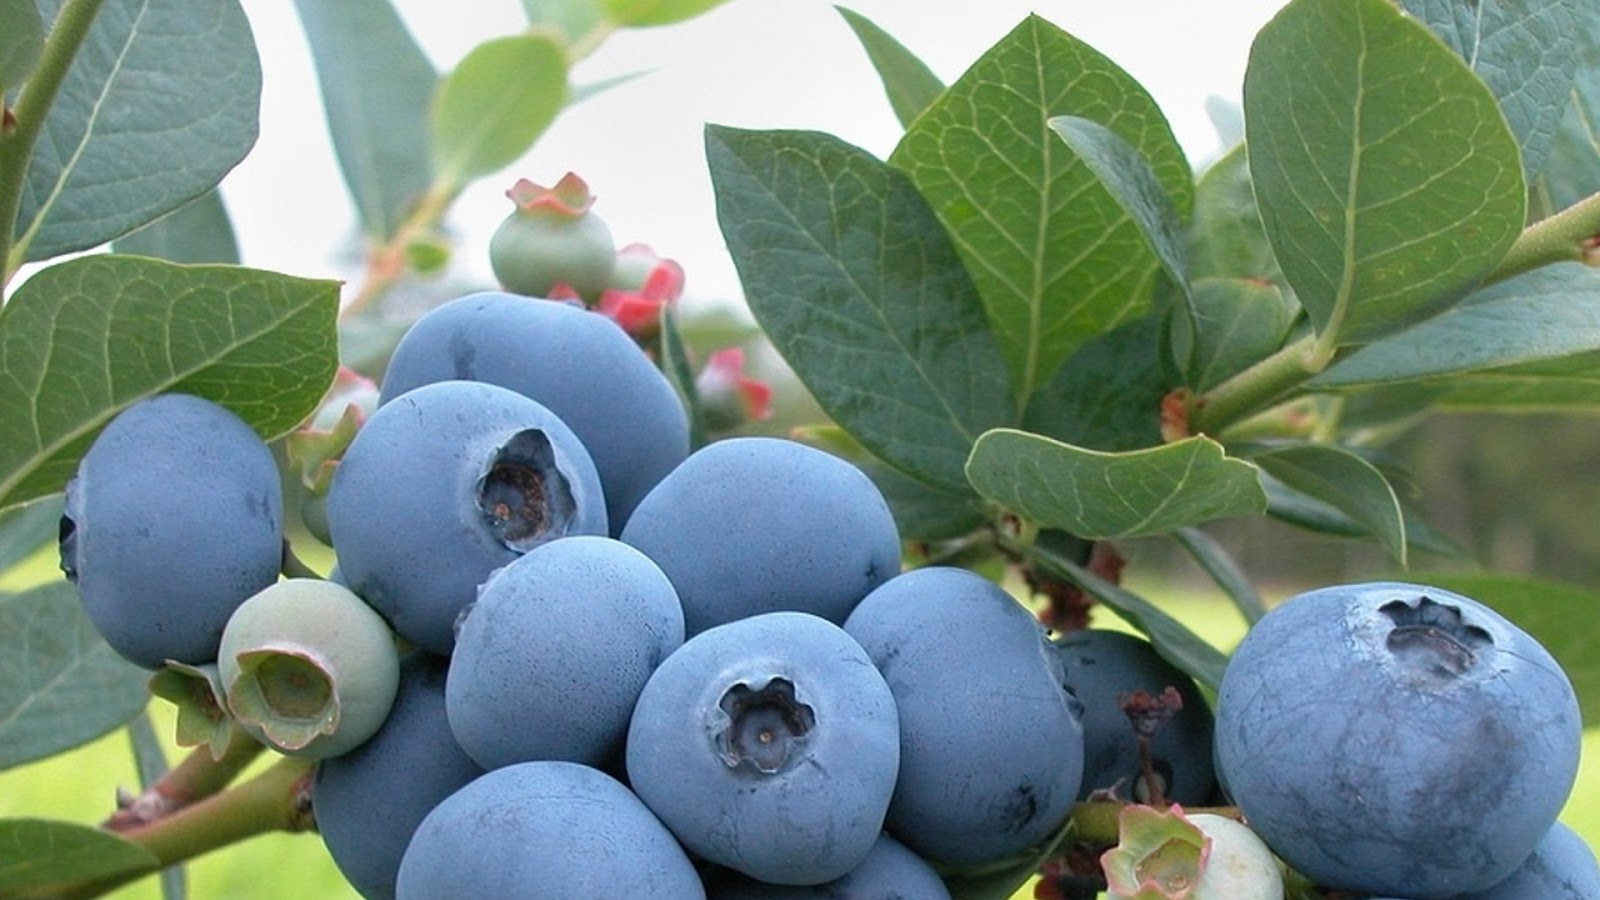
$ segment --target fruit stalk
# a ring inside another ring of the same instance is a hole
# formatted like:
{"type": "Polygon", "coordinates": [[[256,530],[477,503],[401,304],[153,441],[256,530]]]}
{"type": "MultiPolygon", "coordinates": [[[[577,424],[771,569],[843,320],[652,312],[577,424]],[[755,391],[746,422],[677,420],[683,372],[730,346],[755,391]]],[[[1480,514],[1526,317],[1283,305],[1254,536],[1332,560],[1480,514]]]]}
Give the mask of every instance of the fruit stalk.
{"type": "Polygon", "coordinates": [[[265,748],[237,726],[232,726],[226,748],[220,757],[214,757],[209,745],[197,747],[187,757],[138,795],[119,804],[119,809],[106,819],[101,827],[124,834],[153,824],[226,788],[265,748]]]}
{"type": "Polygon", "coordinates": [[[0,287],[4,287],[21,264],[28,237],[17,243],[15,233],[27,163],[43,126],[46,116],[103,0],[67,0],[60,10],[43,48],[36,67],[22,88],[5,128],[0,131],[0,287]]]}
{"type": "MultiPolygon", "coordinates": [[[[230,844],[273,831],[299,832],[315,828],[311,810],[310,788],[314,761],[286,756],[252,778],[231,789],[210,796],[157,821],[121,832],[122,837],[140,846],[155,856],[162,868],[181,863],[230,844]]],[[[123,885],[151,873],[143,870],[71,884],[39,896],[60,900],[75,900],[102,896],[123,885]]]]}

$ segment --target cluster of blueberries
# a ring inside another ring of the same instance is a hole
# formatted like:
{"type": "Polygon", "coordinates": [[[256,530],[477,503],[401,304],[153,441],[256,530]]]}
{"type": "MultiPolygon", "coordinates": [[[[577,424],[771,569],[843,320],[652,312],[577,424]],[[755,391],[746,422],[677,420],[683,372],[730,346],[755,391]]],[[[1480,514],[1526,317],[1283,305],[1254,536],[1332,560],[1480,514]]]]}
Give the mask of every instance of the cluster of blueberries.
{"type": "Polygon", "coordinates": [[[613,320],[568,303],[488,291],[459,298],[422,316],[395,348],[373,412],[345,451],[326,496],[326,530],[338,564],[328,578],[281,578],[284,527],[279,470],[268,447],[232,412],[188,394],[165,394],[130,406],[95,439],[68,488],[60,553],[91,618],[114,650],[150,670],[177,665],[207,678],[219,705],[249,734],[284,753],[318,759],[312,797],[319,830],[336,864],[363,897],[950,898],[942,874],[1010,863],[1049,843],[1076,802],[1092,795],[1198,805],[1233,799],[1277,854],[1320,883],[1410,898],[1454,897],[1512,876],[1537,858],[1575,872],[1544,840],[1576,773],[1578,715],[1571,687],[1546,653],[1512,625],[1468,599],[1398,584],[1328,589],[1282,605],[1254,629],[1229,668],[1215,716],[1195,684],[1135,636],[1091,629],[1055,637],[992,579],[955,566],[902,570],[900,537],[885,498],[856,465],[818,449],[778,437],[730,437],[691,451],[686,413],[670,382],[613,320]],[[1130,696],[1172,690],[1159,729],[1140,738],[1126,713],[1130,696]]]}

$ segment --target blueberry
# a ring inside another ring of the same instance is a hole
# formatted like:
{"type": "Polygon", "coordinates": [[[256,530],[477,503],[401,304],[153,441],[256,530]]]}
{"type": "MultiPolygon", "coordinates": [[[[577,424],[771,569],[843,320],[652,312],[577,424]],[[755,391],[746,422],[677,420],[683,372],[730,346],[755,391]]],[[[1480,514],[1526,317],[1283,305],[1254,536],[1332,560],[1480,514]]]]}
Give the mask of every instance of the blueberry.
{"type": "Polygon", "coordinates": [[[492,383],[521,393],[547,406],[573,430],[591,454],[604,489],[612,535],[619,533],[639,500],[690,452],[688,416],[675,390],[628,335],[612,319],[570,304],[495,292],[481,292],[455,299],[426,313],[404,335],[390,359],[380,392],[384,403],[413,388],[436,381],[459,379],[492,383]]]}
{"type": "Polygon", "coordinates": [[[347,754],[318,762],[311,792],[317,828],[336,866],[353,887],[368,900],[394,897],[396,877],[404,850],[418,824],[436,804],[484,772],[458,745],[448,727],[445,711],[446,658],[418,651],[401,661],[399,688],[388,718],[373,737],[347,754]]]}
{"type": "Polygon", "coordinates": [[[845,629],[863,645],[893,691],[899,712],[903,764],[886,823],[890,833],[925,858],[954,865],[975,866],[1007,858],[1040,844],[1063,824],[1079,791],[1083,769],[1081,707],[1066,686],[1058,653],[1035,618],[997,584],[973,572],[953,567],[928,567],[897,576],[866,596],[845,623],[845,629]]]}
{"type": "Polygon", "coordinates": [[[562,761],[530,761],[489,771],[445,799],[422,819],[398,868],[397,897],[401,900],[434,900],[453,897],[495,898],[499,900],[592,900],[604,897],[704,900],[704,892],[693,864],[672,835],[639,799],[614,778],[584,765],[562,761]]]}
{"type": "Polygon", "coordinates": [[[76,584],[89,618],[115,651],[139,666],[156,670],[168,660],[194,665],[214,662],[225,623],[240,603],[277,580],[283,557],[283,503],[278,468],[262,439],[230,410],[190,394],[165,394],[141,400],[119,413],[97,436],[68,485],[60,531],[60,560],[65,576],[76,584]]]}
{"type": "Polygon", "coordinates": [[[840,624],[863,596],[900,570],[900,544],[895,522],[884,499],[870,479],[848,461],[794,441],[770,437],[741,437],[714,442],[694,452],[638,504],[621,537],[660,564],[679,592],[688,635],[750,615],[783,610],[807,612],[840,624]]]}
{"type": "Polygon", "coordinates": [[[1151,743],[1151,765],[1165,799],[1185,805],[1202,805],[1212,797],[1215,785],[1212,757],[1213,714],[1193,680],[1161,657],[1147,640],[1125,633],[1100,629],[1088,629],[1066,633],[1055,640],[1065,667],[1066,683],[1083,705],[1084,775],[1077,799],[1084,800],[1093,790],[1116,789],[1118,796],[1148,803],[1151,798],[1143,783],[1137,736],[1122,701],[1138,691],[1159,699],[1168,687],[1174,688],[1182,706],[1159,723],[1151,743]]]}
{"type": "Polygon", "coordinates": [[[1485,889],[1509,876],[1535,848],[1557,818],[1576,777],[1581,730],[1578,707],[1569,679],[1542,646],[1512,623],[1471,598],[1422,585],[1385,582],[1328,587],[1299,595],[1270,611],[1250,631],[1225,670],[1216,711],[1216,761],[1223,781],[1257,833],[1291,866],[1325,887],[1429,899],[1485,889]]]}
{"type": "Polygon", "coordinates": [[[1540,842],[1532,854],[1506,879],[1483,891],[1463,895],[1457,900],[1593,900],[1600,897],[1600,866],[1593,851],[1579,834],[1558,821],[1540,842]]]}
{"type": "Polygon", "coordinates": [[[888,835],[882,834],[862,862],[839,879],[814,886],[790,886],[765,883],[728,869],[717,869],[705,878],[708,900],[950,900],[950,894],[940,877],[931,865],[888,835]]]}
{"type": "Polygon", "coordinates": [[[563,759],[601,767],[619,759],[635,700],[652,672],[683,640],[683,615],[671,583],[650,560],[634,548],[605,536],[572,536],[540,546],[491,575],[461,623],[450,665],[447,704],[450,726],[469,755],[487,768],[533,759],[563,759]]]}
{"type": "Polygon", "coordinates": [[[626,763],[630,784],[693,854],[763,881],[785,884],[816,884],[841,877],[866,856],[880,832],[899,766],[898,728],[893,697],[862,649],[838,626],[806,613],[782,612],[759,615],[712,628],[688,640],[655,671],[638,699],[627,738],[626,763]]]}
{"type": "Polygon", "coordinates": [[[259,740],[288,755],[322,758],[348,752],[372,736],[382,725],[392,705],[400,676],[394,637],[381,617],[345,586],[311,578],[292,578],[273,584],[239,605],[226,625],[219,650],[218,675],[234,719],[259,740]]]}
{"type": "Polygon", "coordinates": [[[397,633],[424,649],[445,655],[453,648],[453,623],[491,572],[536,546],[566,535],[607,533],[605,503],[592,460],[573,432],[548,408],[506,388],[471,381],[446,381],[423,386],[385,403],[367,421],[345,453],[329,489],[327,519],[344,581],[386,618],[397,633]]]}

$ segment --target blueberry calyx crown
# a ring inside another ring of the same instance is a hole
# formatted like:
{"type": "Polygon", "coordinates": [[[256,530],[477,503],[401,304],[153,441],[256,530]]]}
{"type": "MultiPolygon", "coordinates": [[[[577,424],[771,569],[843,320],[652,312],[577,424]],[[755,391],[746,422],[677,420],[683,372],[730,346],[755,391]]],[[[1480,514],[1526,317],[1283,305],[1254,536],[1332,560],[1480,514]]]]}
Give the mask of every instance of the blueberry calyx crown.
{"type": "Polygon", "coordinates": [[[523,553],[565,532],[574,514],[575,505],[568,482],[558,467],[550,440],[541,430],[529,429],[517,433],[498,451],[479,483],[478,502],[491,530],[507,548],[523,553]]]}
{"type": "Polygon", "coordinates": [[[1462,676],[1476,665],[1479,651],[1493,648],[1493,639],[1485,629],[1466,623],[1459,608],[1438,602],[1424,595],[1411,602],[1396,599],[1385,604],[1378,609],[1395,624],[1386,639],[1386,648],[1397,658],[1412,668],[1443,678],[1462,676]]]}
{"type": "Polygon", "coordinates": [[[794,684],[786,678],[774,677],[757,690],[742,682],[735,684],[725,692],[719,703],[724,723],[715,735],[719,755],[730,769],[746,765],[764,774],[774,774],[783,770],[795,758],[815,725],[815,714],[811,707],[796,698],[794,684]]]}

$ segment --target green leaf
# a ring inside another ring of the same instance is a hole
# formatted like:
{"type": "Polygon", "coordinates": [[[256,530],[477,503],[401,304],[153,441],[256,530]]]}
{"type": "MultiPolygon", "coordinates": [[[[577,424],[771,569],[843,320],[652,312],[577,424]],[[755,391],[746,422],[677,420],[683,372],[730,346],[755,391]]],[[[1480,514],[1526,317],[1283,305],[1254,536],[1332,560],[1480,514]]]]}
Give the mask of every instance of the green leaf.
{"type": "Polygon", "coordinates": [[[184,391],[213,399],[242,417],[267,439],[286,433],[315,408],[338,369],[336,326],[339,284],[231,266],[182,266],[146,258],[104,254],[73,259],[42,270],[24,283],[0,313],[0,420],[8,424],[0,436],[0,508],[62,490],[99,428],[118,412],[147,395],[184,391]]]}
{"type": "MultiPolygon", "coordinates": [[[[1424,389],[1443,390],[1435,402],[1440,409],[1506,412],[1534,412],[1545,411],[1586,412],[1600,409],[1600,352],[1592,352],[1556,360],[1532,363],[1450,377],[1433,381],[1409,383],[1397,387],[1410,387],[1414,384],[1424,389]]],[[[1396,386],[1386,386],[1385,391],[1394,391],[1396,386]]]]}
{"type": "Polygon", "coordinates": [[[213,263],[236,264],[240,259],[235,232],[219,191],[213,190],[157,220],[115,240],[111,249],[119,253],[148,256],[179,263],[213,263]]]}
{"type": "Polygon", "coordinates": [[[1460,54],[1492,91],[1521,147],[1525,176],[1530,181],[1538,174],[1565,111],[1578,57],[1580,18],[1596,14],[1588,0],[1484,0],[1464,4],[1458,0],[1399,0],[1401,5],[1429,27],[1460,54]]]}
{"type": "Polygon", "coordinates": [[[1563,115],[1545,161],[1544,167],[1537,185],[1551,211],[1559,211],[1586,197],[1600,191],[1600,167],[1594,163],[1600,155],[1600,16],[1589,14],[1580,17],[1573,35],[1579,43],[1580,54],[1571,91],[1566,99],[1563,115]]]}
{"type": "Polygon", "coordinates": [[[0,633],[6,636],[7,652],[0,655],[0,770],[53,755],[99,737],[131,719],[148,702],[147,673],[116,655],[100,636],[83,611],[74,587],[60,580],[16,595],[0,595],[0,633]]]}
{"type": "Polygon", "coordinates": [[[1022,429],[1069,443],[1102,451],[1126,451],[1153,446],[1161,442],[1159,410],[1162,399],[1179,382],[1163,363],[1165,334],[1162,314],[1151,314],[1098,336],[1083,346],[1058,369],[1047,385],[1033,394],[1023,418],[1022,429]]]}
{"type": "Polygon", "coordinates": [[[1417,577],[1430,585],[1452,591],[1489,605],[1528,632],[1551,653],[1570,679],[1576,692],[1584,722],[1591,727],[1600,722],[1600,658],[1593,651],[1600,638],[1600,592],[1579,586],[1507,573],[1479,571],[1475,572],[1430,572],[1417,577]]]}
{"type": "MultiPolygon", "coordinates": [[[[1269,500],[1268,515],[1277,520],[1318,534],[1342,538],[1371,538],[1372,531],[1332,504],[1292,488],[1271,476],[1263,475],[1262,482],[1269,500]]],[[[1452,539],[1435,528],[1417,511],[1402,501],[1401,505],[1406,525],[1407,548],[1436,554],[1450,559],[1468,560],[1472,555],[1452,539]]]]}
{"type": "Polygon", "coordinates": [[[0,896],[19,898],[49,895],[48,888],[157,870],[161,863],[147,850],[108,831],[67,822],[26,818],[0,820],[0,896]]]}
{"type": "Polygon", "coordinates": [[[879,75],[892,108],[902,126],[906,127],[944,91],[945,86],[926,64],[885,31],[863,15],[842,6],[835,7],[854,32],[879,75]]]}
{"type": "Polygon", "coordinates": [[[43,49],[44,37],[43,24],[35,0],[0,0],[0,102],[4,101],[7,94],[22,84],[30,74],[43,49]]]}
{"type": "Polygon", "coordinates": [[[1189,278],[1180,218],[1176,207],[1148,163],[1137,150],[1110,129],[1092,120],[1076,116],[1059,116],[1049,119],[1049,125],[1085,166],[1090,169],[1145,240],[1148,253],[1156,257],[1172,284],[1187,294],[1189,278]]]}
{"type": "MultiPolygon", "coordinates": [[[[101,7],[46,119],[25,177],[19,219],[19,239],[27,260],[39,260],[103,244],[193,200],[214,187],[249,151],[256,140],[261,71],[249,23],[236,0],[130,0],[101,7]]],[[[54,19],[61,0],[40,0],[41,10],[54,19]]]]}
{"type": "Polygon", "coordinates": [[[1182,335],[1178,355],[1187,361],[1188,383],[1196,392],[1208,390],[1279,349],[1289,335],[1298,309],[1272,282],[1232,278],[1205,278],[1192,284],[1192,316],[1174,315],[1174,326],[1188,332],[1182,335]]]}
{"type": "Polygon", "coordinates": [[[1301,444],[1275,447],[1251,454],[1250,459],[1266,473],[1296,491],[1323,502],[1352,519],[1373,536],[1403,565],[1407,557],[1406,520],[1398,498],[1388,478],[1373,464],[1348,450],[1328,445],[1301,444]]]}
{"type": "Polygon", "coordinates": [[[345,182],[355,202],[360,227],[367,236],[381,241],[391,239],[429,185],[428,104],[438,81],[437,73],[388,0],[296,0],[296,9],[312,51],[329,131],[345,182]]]}
{"type": "Polygon", "coordinates": [[[63,498],[57,494],[0,512],[0,572],[4,572],[57,540],[63,508],[63,498]]]}
{"type": "Polygon", "coordinates": [[[1262,224],[1251,180],[1245,144],[1237,144],[1206,169],[1197,181],[1192,220],[1189,229],[1187,255],[1192,279],[1219,277],[1254,279],[1282,283],[1283,278],[1262,224]]]}
{"type": "Polygon", "coordinates": [[[1019,409],[1074,351],[1098,335],[1145,313],[1160,268],[1137,224],[1100,178],[1049,126],[1050,117],[1071,113],[1105,124],[1147,160],[1180,215],[1187,215],[1193,194],[1189,166],[1156,103],[1134,79],[1097,51],[1032,15],[988,51],[914,122],[890,158],[893,164],[908,173],[944,223],[973,277],[1012,377],[1019,409]]]}
{"type": "Polygon", "coordinates": [[[1359,344],[1390,334],[1449,305],[1501,259],[1524,225],[1526,196],[1518,147],[1492,94],[1460,58],[1427,29],[1386,0],[1294,0],[1257,34],[1243,84],[1250,170],[1265,227],[1277,259],[1326,346],[1359,344]]]}
{"type": "Polygon", "coordinates": [[[971,281],[939,223],[907,177],[872,156],[829,135],[804,132],[754,132],[714,126],[707,130],[707,150],[721,227],[738,270],[751,311],[775,346],[825,411],[875,455],[920,480],[956,493],[971,493],[963,470],[972,445],[985,430],[1008,423],[1014,406],[1001,359],[971,281]]]}
{"type": "Polygon", "coordinates": [[[1345,387],[1411,380],[1553,360],[1600,351],[1600,272],[1579,263],[1559,263],[1527,272],[1474,293],[1458,305],[1414,327],[1360,349],[1311,381],[1312,387],[1345,387]]]}
{"type": "Polygon", "coordinates": [[[1224,654],[1155,604],[1136,594],[1101,578],[1064,556],[1035,545],[1025,551],[1029,558],[1080,586],[1088,593],[1115,611],[1148,638],[1161,656],[1213,693],[1218,689],[1228,659],[1224,654]]]}
{"type": "Polygon", "coordinates": [[[440,84],[431,106],[430,139],[435,180],[454,189],[508,165],[528,150],[566,104],[567,64],[564,46],[548,34],[528,33],[494,39],[476,46],[440,84]]]}
{"type": "Polygon", "coordinates": [[[693,18],[719,6],[727,0],[601,0],[607,18],[616,24],[627,27],[648,27],[672,24],[693,18]]]}
{"type": "Polygon", "coordinates": [[[523,9],[531,26],[555,28],[569,44],[579,40],[590,34],[603,25],[606,15],[603,3],[599,0],[522,0],[523,9]]]}
{"type": "Polygon", "coordinates": [[[983,526],[989,520],[980,499],[968,492],[960,493],[944,490],[917,480],[881,462],[871,458],[856,461],[857,466],[868,475],[883,495],[891,510],[900,536],[903,540],[933,542],[960,538],[983,526]]]}
{"type": "Polygon", "coordinates": [[[1154,535],[1220,518],[1260,514],[1267,508],[1255,466],[1226,456],[1221,445],[1205,437],[1195,437],[1149,449],[1117,453],[1092,451],[1022,431],[1002,429],[984,433],[974,448],[966,471],[978,492],[1037,526],[1062,529],[1086,539],[1106,539],[1154,535]]]}

